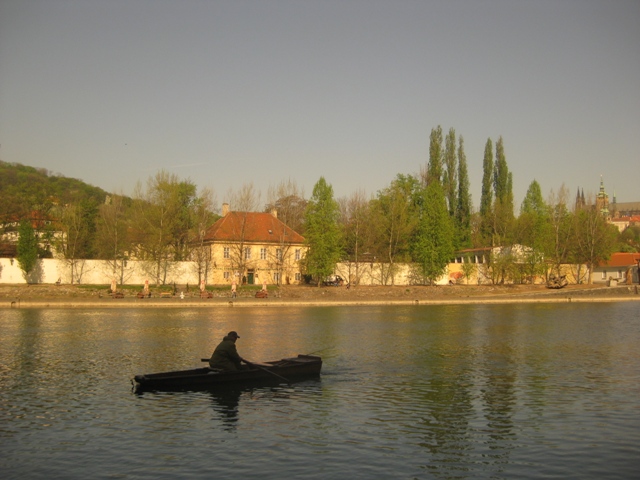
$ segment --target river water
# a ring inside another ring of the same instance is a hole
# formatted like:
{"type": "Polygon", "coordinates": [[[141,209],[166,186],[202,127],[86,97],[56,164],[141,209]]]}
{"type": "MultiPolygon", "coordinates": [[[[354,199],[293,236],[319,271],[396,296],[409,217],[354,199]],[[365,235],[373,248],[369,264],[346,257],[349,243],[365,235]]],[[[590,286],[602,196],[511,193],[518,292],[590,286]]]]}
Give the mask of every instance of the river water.
{"type": "Polygon", "coordinates": [[[512,478],[633,479],[640,464],[640,321],[637,303],[614,303],[529,305],[395,306],[175,309],[36,309],[0,310],[0,475],[3,479],[76,478],[158,479],[263,478],[335,479],[339,478],[442,479],[512,478]],[[265,361],[319,350],[324,362],[321,378],[294,384],[221,392],[133,393],[129,379],[137,374],[199,366],[229,329],[239,331],[238,351],[248,360],[265,361]]]}

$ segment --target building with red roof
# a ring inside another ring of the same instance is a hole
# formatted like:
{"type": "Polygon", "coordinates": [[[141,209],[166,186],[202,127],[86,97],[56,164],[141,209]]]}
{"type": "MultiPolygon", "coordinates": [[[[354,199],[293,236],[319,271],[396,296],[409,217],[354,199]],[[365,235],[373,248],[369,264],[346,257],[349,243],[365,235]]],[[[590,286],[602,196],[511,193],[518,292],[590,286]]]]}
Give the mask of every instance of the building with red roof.
{"type": "Polygon", "coordinates": [[[300,263],[306,252],[305,239],[277,218],[277,210],[269,213],[230,211],[229,205],[225,203],[222,209],[223,216],[205,231],[204,244],[210,246],[213,269],[212,284],[234,283],[241,284],[297,284],[302,282],[300,263]]]}
{"type": "Polygon", "coordinates": [[[613,280],[619,283],[634,284],[638,284],[638,269],[640,265],[640,253],[633,253],[620,252],[613,253],[609,259],[594,268],[593,277],[593,283],[605,283],[613,280]]]}

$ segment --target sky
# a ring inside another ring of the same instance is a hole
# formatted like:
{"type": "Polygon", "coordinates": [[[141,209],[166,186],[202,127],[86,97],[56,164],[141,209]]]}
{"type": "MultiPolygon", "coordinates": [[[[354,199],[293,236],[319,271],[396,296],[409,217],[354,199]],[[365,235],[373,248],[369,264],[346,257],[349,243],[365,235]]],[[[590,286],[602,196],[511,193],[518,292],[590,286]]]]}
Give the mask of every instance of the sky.
{"type": "Polygon", "coordinates": [[[398,174],[418,174],[428,163],[430,131],[440,125],[445,133],[452,127],[464,140],[473,205],[479,205],[485,143],[502,136],[517,208],[532,181],[537,180],[545,197],[565,185],[572,201],[578,189],[597,194],[602,175],[607,192],[619,202],[640,201],[640,1],[615,0],[324,0],[0,0],[0,160],[49,170],[116,193],[133,194],[134,187],[163,170],[213,190],[219,203],[228,201],[229,193],[252,183],[265,203],[269,188],[291,180],[309,197],[320,176],[332,185],[336,199],[362,192],[370,196],[387,187],[398,174]]]}

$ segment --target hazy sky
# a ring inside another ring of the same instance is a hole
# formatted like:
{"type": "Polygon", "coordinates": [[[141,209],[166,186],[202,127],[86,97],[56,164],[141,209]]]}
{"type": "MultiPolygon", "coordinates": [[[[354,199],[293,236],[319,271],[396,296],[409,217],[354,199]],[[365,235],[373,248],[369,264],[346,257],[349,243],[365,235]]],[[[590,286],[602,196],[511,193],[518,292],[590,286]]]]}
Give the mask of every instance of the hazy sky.
{"type": "Polygon", "coordinates": [[[309,195],[321,175],[332,185],[337,198],[363,189],[369,196],[390,184],[397,174],[417,174],[428,160],[430,130],[440,124],[445,132],[452,127],[464,137],[474,206],[479,205],[483,154],[487,138],[503,137],[508,165],[513,174],[515,199],[518,206],[532,180],[538,180],[545,196],[565,183],[573,198],[578,187],[595,194],[602,174],[609,195],[616,193],[618,202],[640,201],[640,0],[451,0],[447,1],[359,0],[326,1],[106,0],[0,0],[0,160],[43,168],[112,191],[131,194],[135,185],[163,169],[215,191],[220,203],[229,191],[252,181],[265,200],[268,187],[290,178],[309,195]]]}

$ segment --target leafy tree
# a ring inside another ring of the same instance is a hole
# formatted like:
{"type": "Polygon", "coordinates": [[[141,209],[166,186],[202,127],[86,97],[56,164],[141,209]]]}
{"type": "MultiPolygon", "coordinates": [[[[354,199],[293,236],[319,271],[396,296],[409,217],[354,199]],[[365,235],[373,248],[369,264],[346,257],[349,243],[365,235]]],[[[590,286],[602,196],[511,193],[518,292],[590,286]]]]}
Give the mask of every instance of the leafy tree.
{"type": "Polygon", "coordinates": [[[443,156],[442,149],[443,135],[441,125],[436,128],[431,130],[429,152],[429,160],[426,175],[423,175],[426,185],[434,181],[440,183],[442,182],[443,168],[443,156]]]}
{"type": "Polygon", "coordinates": [[[623,251],[631,253],[640,252],[640,226],[636,225],[633,225],[628,227],[620,234],[619,239],[619,251],[623,251]]]}
{"type": "Polygon", "coordinates": [[[494,244],[504,245],[511,242],[511,235],[513,227],[514,215],[513,208],[512,175],[508,168],[504,151],[503,140],[501,136],[496,143],[496,155],[494,173],[494,186],[495,200],[494,205],[492,234],[494,237],[494,244]]]}
{"type": "Polygon", "coordinates": [[[458,158],[458,180],[457,199],[455,215],[456,235],[456,249],[469,248],[471,245],[471,214],[472,204],[471,195],[469,190],[470,184],[469,185],[468,171],[465,152],[464,151],[464,141],[462,136],[459,137],[458,158]]]}
{"type": "Polygon", "coordinates": [[[18,263],[23,273],[23,276],[27,282],[31,273],[34,269],[38,260],[38,239],[35,231],[29,219],[24,219],[20,222],[19,229],[19,235],[17,247],[17,257],[18,263]]]}
{"type": "Polygon", "coordinates": [[[530,213],[543,216],[547,214],[547,206],[543,198],[539,183],[534,179],[529,186],[521,205],[521,213],[530,213]]]}
{"type": "Polygon", "coordinates": [[[195,200],[196,186],[190,182],[180,181],[176,175],[161,171],[147,180],[147,190],[143,191],[140,184],[136,185],[133,215],[134,242],[137,246],[137,256],[143,260],[148,260],[148,273],[154,277],[157,285],[166,283],[167,275],[173,266],[173,262],[189,258],[190,252],[191,210],[195,200]]]}
{"type": "Polygon", "coordinates": [[[466,259],[465,258],[465,262],[462,265],[462,272],[466,280],[466,284],[469,284],[469,282],[472,276],[476,273],[477,269],[477,265],[476,264],[471,262],[466,259]]]}
{"type": "Polygon", "coordinates": [[[446,205],[445,196],[440,183],[434,181],[427,185],[423,192],[423,197],[420,205],[419,218],[412,247],[412,256],[417,265],[417,272],[422,281],[432,284],[446,271],[447,265],[454,253],[453,242],[453,224],[446,205]]]}
{"type": "Polygon", "coordinates": [[[448,210],[451,217],[453,218],[456,212],[457,198],[457,175],[456,140],[455,130],[451,127],[445,139],[444,163],[446,168],[443,177],[443,184],[444,194],[447,200],[448,210]]]}
{"type": "Polygon", "coordinates": [[[544,275],[546,268],[544,261],[544,252],[551,239],[551,232],[549,214],[549,209],[543,199],[539,183],[534,179],[528,189],[521,206],[520,214],[517,220],[517,233],[515,238],[516,242],[529,248],[524,252],[524,275],[532,283],[537,275],[544,275]]]}
{"type": "Polygon", "coordinates": [[[484,240],[485,245],[492,243],[493,225],[492,215],[493,207],[493,195],[492,184],[494,163],[493,160],[493,149],[490,137],[486,142],[483,163],[483,173],[481,194],[480,207],[480,234],[484,240]]]}
{"type": "Polygon", "coordinates": [[[410,244],[417,218],[416,209],[418,193],[422,188],[418,179],[410,175],[403,175],[399,174],[389,187],[379,192],[376,198],[371,204],[371,224],[375,232],[371,254],[384,262],[380,267],[387,270],[381,271],[381,284],[394,283],[395,262],[410,261],[410,244]]]}
{"type": "Polygon", "coordinates": [[[314,187],[312,196],[308,203],[305,215],[305,241],[308,247],[305,263],[308,274],[317,278],[318,286],[322,285],[323,279],[332,273],[341,255],[341,236],[338,224],[339,212],[339,207],[333,196],[333,189],[322,176],[314,187]]]}

